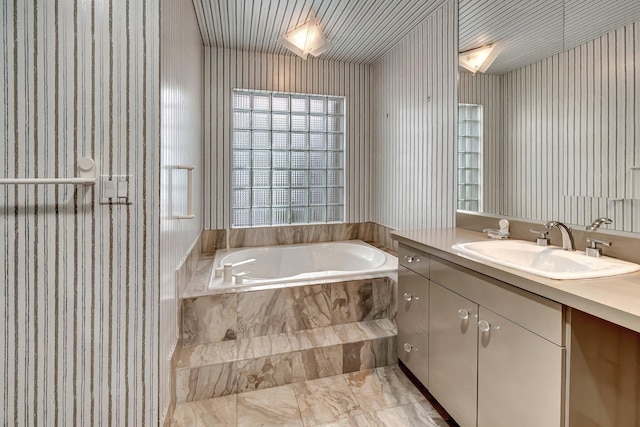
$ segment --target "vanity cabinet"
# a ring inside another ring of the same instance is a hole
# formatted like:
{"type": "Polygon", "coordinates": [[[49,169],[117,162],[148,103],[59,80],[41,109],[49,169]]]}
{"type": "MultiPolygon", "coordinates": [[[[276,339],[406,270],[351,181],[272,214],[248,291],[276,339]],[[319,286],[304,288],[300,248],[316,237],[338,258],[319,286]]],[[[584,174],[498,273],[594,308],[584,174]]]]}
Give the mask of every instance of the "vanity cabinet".
{"type": "Polygon", "coordinates": [[[477,360],[478,336],[477,329],[478,305],[467,299],[433,282],[430,285],[430,326],[429,330],[430,348],[429,360],[430,368],[430,377],[429,390],[446,409],[451,416],[462,426],[475,426],[477,413],[477,360]]]}
{"type": "Polygon", "coordinates": [[[428,365],[429,347],[428,333],[429,325],[429,256],[422,252],[400,245],[399,250],[398,311],[397,318],[398,332],[397,339],[398,357],[405,365],[424,385],[428,387],[429,377],[428,365]]]}
{"type": "Polygon", "coordinates": [[[401,244],[399,250],[398,357],[416,376],[461,426],[493,427],[506,426],[564,426],[564,372],[565,366],[564,307],[560,304],[450,262],[418,251],[401,244]]]}
{"type": "Polygon", "coordinates": [[[563,426],[564,326],[564,311],[562,305],[433,256],[430,260],[430,325],[429,329],[430,347],[429,361],[430,379],[429,390],[461,426],[495,427],[504,426],[563,426]]]}
{"type": "Polygon", "coordinates": [[[484,307],[480,307],[479,312],[478,381],[478,426],[563,426],[563,377],[564,349],[514,323],[484,307]]]}

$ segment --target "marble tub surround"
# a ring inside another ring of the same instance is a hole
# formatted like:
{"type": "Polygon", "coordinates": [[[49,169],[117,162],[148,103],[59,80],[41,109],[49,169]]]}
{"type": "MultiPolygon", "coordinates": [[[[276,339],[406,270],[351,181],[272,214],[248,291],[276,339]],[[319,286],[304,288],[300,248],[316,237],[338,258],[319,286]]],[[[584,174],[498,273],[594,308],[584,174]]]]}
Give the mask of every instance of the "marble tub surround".
{"type": "Polygon", "coordinates": [[[191,368],[272,355],[333,346],[391,337],[395,335],[396,329],[394,322],[388,319],[376,320],[318,328],[313,330],[306,330],[285,334],[268,335],[259,337],[253,337],[185,347],[180,350],[176,365],[177,369],[191,368]]]}
{"type": "MultiPolygon", "coordinates": [[[[202,237],[202,232],[201,236],[195,240],[191,248],[188,252],[188,254],[176,270],[176,280],[175,285],[177,288],[177,295],[181,295],[191,283],[194,277],[201,269],[201,260],[203,256],[201,252],[201,246],[199,243],[202,237]]],[[[205,270],[206,275],[207,266],[202,266],[205,270]]]]}
{"type": "Polygon", "coordinates": [[[422,426],[431,427],[448,425],[411,382],[406,378],[397,365],[393,365],[350,374],[344,374],[261,390],[242,393],[195,402],[177,404],[173,420],[173,427],[222,425],[229,426],[257,426],[261,425],[294,426],[357,426],[370,427],[381,426],[408,427],[422,426]]]}
{"type": "Polygon", "coordinates": [[[266,335],[310,329],[336,324],[386,318],[395,319],[396,307],[395,295],[396,283],[387,277],[304,286],[204,296],[182,300],[182,345],[188,346],[238,338],[266,335]]]}
{"type": "Polygon", "coordinates": [[[223,295],[207,296],[182,301],[182,346],[188,346],[205,343],[211,343],[226,340],[235,339],[238,327],[238,298],[237,294],[227,294],[223,295]]]}
{"type": "Polygon", "coordinates": [[[331,224],[292,225],[272,227],[260,227],[211,230],[203,230],[201,237],[201,243],[200,247],[203,254],[209,255],[219,249],[227,249],[227,233],[229,248],[265,246],[304,243],[310,243],[359,239],[377,246],[397,251],[397,244],[391,237],[392,229],[370,222],[363,223],[331,224]]]}
{"type": "Polygon", "coordinates": [[[196,264],[190,280],[187,286],[183,287],[180,295],[182,296],[186,294],[188,289],[192,287],[206,287],[209,282],[215,259],[213,255],[205,255],[203,254],[196,264]]]}
{"type": "Polygon", "coordinates": [[[200,243],[199,248],[201,253],[205,256],[212,256],[216,250],[221,249],[227,249],[227,234],[228,230],[222,229],[215,229],[213,230],[203,230],[200,237],[200,243]]]}
{"type": "Polygon", "coordinates": [[[177,384],[176,391],[178,402],[200,400],[234,393],[266,388],[334,375],[385,366],[396,362],[395,325],[389,318],[323,327],[314,329],[255,337],[249,337],[181,348],[177,364],[177,384]]]}

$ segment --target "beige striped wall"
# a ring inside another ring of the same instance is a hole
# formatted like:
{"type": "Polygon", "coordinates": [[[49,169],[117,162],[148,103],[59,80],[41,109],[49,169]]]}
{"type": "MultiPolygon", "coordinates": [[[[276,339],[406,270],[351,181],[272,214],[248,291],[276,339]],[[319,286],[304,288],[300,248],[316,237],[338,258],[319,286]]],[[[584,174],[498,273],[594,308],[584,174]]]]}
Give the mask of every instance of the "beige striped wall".
{"type": "Polygon", "coordinates": [[[503,214],[543,220],[554,219],[569,223],[570,213],[566,204],[565,167],[566,155],[565,151],[564,128],[565,124],[564,77],[561,71],[561,57],[556,55],[503,76],[504,130],[504,146],[501,159],[495,167],[503,172],[503,214]]]}
{"type": "MultiPolygon", "coordinates": [[[[542,220],[554,219],[583,226],[599,216],[609,216],[615,223],[610,229],[640,233],[640,201],[630,199],[634,176],[631,167],[640,165],[640,152],[638,140],[640,85],[640,69],[637,65],[640,55],[640,24],[636,23],[624,27],[578,47],[500,76],[504,117],[504,148],[486,160],[493,161],[488,170],[500,171],[502,185],[498,186],[502,193],[498,209],[485,211],[504,215],[542,220]]],[[[476,77],[474,83],[464,84],[465,78],[461,76],[461,100],[464,92],[472,92],[493,103],[491,88],[482,84],[484,77],[476,77]]]]}
{"type": "Polygon", "coordinates": [[[99,205],[97,188],[70,185],[14,186],[0,187],[0,257],[0,333],[0,424],[7,426],[46,425],[75,426],[149,426],[158,424],[158,312],[159,100],[159,7],[157,2],[118,0],[103,2],[28,0],[8,0],[0,3],[0,82],[0,135],[0,177],[39,177],[75,175],[78,156],[94,157],[99,174],[131,174],[135,195],[132,205],[99,205]]]}
{"type": "Polygon", "coordinates": [[[483,212],[499,212],[501,208],[502,193],[501,188],[503,183],[501,174],[502,168],[497,168],[494,159],[500,159],[502,155],[503,116],[502,89],[502,77],[498,75],[478,73],[474,75],[468,72],[460,71],[458,93],[460,103],[477,104],[483,106],[482,161],[483,170],[482,194],[483,212]]]}
{"type": "Polygon", "coordinates": [[[232,92],[234,88],[328,95],[345,96],[347,105],[346,118],[346,143],[345,150],[346,164],[345,185],[346,211],[345,222],[350,223],[368,221],[370,214],[371,188],[370,183],[371,146],[370,135],[370,96],[371,86],[369,65],[327,61],[310,58],[306,60],[290,55],[274,55],[209,47],[205,47],[205,59],[204,72],[205,91],[204,202],[204,229],[230,228],[230,168],[231,108],[232,92]]]}
{"type": "Polygon", "coordinates": [[[373,196],[372,221],[393,228],[421,228],[454,226],[456,198],[456,160],[457,86],[457,2],[452,0],[445,3],[373,66],[373,100],[372,129],[374,145],[372,167],[373,196]]]}
{"type": "Polygon", "coordinates": [[[190,252],[202,229],[202,140],[203,68],[204,50],[193,6],[191,0],[161,0],[161,40],[160,99],[161,134],[160,177],[160,253],[159,395],[158,397],[161,422],[169,406],[171,395],[171,361],[178,339],[178,280],[176,272],[190,252]],[[178,219],[175,215],[184,215],[187,210],[187,171],[175,168],[179,165],[195,166],[193,181],[195,219],[178,219]]]}

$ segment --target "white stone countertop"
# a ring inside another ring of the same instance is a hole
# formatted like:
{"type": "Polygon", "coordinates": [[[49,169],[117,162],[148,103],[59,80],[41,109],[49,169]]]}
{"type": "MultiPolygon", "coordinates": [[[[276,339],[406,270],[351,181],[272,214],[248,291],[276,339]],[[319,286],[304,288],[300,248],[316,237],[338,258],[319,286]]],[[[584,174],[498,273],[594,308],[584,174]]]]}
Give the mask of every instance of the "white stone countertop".
{"type": "Polygon", "coordinates": [[[414,248],[488,276],[565,305],[582,311],[640,333],[640,272],[604,278],[573,280],[560,280],[550,279],[491,263],[476,261],[458,254],[451,249],[454,244],[488,240],[487,234],[458,228],[401,230],[392,232],[392,237],[398,241],[414,248]]]}

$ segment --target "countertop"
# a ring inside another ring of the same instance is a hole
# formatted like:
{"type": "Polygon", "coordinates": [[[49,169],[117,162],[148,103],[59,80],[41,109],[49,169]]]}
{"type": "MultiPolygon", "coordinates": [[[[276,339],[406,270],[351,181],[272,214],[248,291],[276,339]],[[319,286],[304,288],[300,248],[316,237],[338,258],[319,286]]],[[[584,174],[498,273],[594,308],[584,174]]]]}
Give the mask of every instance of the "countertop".
{"type": "Polygon", "coordinates": [[[640,333],[640,272],[604,278],[575,280],[558,280],[550,279],[491,263],[479,262],[455,253],[451,248],[453,244],[488,240],[487,234],[458,228],[402,230],[392,232],[392,237],[399,242],[480,273],[565,305],[582,311],[640,333]]]}

